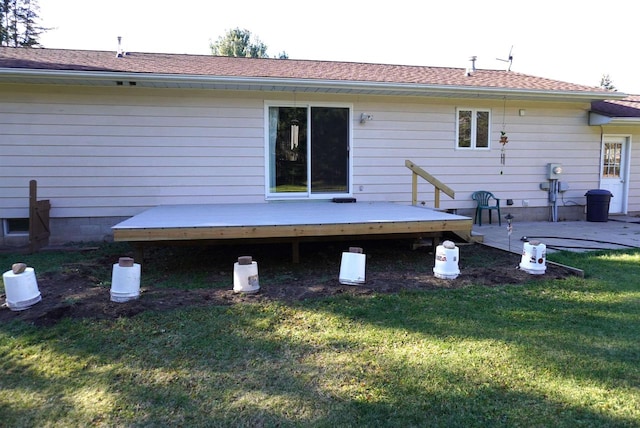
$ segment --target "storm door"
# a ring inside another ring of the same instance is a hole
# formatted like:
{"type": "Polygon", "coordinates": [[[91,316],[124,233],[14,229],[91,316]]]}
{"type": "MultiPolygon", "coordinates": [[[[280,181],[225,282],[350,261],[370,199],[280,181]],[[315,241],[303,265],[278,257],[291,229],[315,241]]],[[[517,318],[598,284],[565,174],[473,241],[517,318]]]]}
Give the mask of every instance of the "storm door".
{"type": "Polygon", "coordinates": [[[627,188],[626,183],[628,175],[627,161],[628,141],[627,137],[613,136],[605,136],[602,145],[601,175],[600,184],[601,189],[609,190],[613,196],[610,201],[609,210],[610,213],[622,213],[626,212],[627,200],[626,190],[627,188]]]}

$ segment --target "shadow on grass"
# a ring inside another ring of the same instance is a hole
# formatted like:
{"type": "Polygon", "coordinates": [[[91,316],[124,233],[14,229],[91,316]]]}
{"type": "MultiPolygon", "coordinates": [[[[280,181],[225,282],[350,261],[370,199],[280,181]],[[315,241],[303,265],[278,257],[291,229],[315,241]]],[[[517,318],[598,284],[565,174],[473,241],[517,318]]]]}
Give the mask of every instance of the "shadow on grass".
{"type": "MultiPolygon", "coordinates": [[[[192,426],[390,426],[573,426],[580,421],[586,426],[625,426],[625,422],[531,392],[519,391],[481,377],[469,378],[466,372],[439,367],[435,373],[428,367],[412,367],[400,362],[383,361],[376,376],[357,374],[357,367],[346,366],[346,376],[339,376],[328,388],[323,379],[322,372],[345,369],[327,364],[318,365],[307,362],[305,357],[317,350],[313,347],[246,334],[246,326],[237,327],[226,322],[211,324],[210,316],[202,311],[190,311],[182,321],[145,317],[144,324],[156,330],[123,322],[120,328],[108,332],[88,331],[67,341],[69,345],[55,349],[52,357],[89,362],[56,375],[49,373],[38,374],[28,362],[12,358],[13,370],[2,378],[3,388],[42,399],[20,409],[5,401],[0,407],[5,423],[59,424],[97,422],[140,425],[181,424],[192,426]],[[100,405],[80,396],[80,391],[108,402],[101,412],[100,405]],[[141,346],[142,334],[149,343],[141,346]],[[78,392],[61,395],[60,390],[78,392]],[[341,382],[348,388],[337,388],[341,382]]],[[[261,325],[265,317],[258,312],[241,315],[239,324],[261,325]]],[[[41,339],[37,333],[32,342],[25,340],[23,346],[35,346],[41,339]]],[[[338,346],[331,351],[337,354],[347,352],[338,346]]]]}
{"type": "MultiPolygon", "coordinates": [[[[629,399],[638,399],[640,357],[637,352],[639,315],[637,287],[618,283],[620,269],[635,275],[640,267],[623,260],[614,268],[602,267],[614,277],[604,282],[596,271],[588,271],[598,279],[551,281],[512,287],[470,287],[463,289],[357,297],[349,296],[288,304],[276,303],[188,309],[165,313],[146,313],[134,318],[100,322],[66,320],[53,327],[39,329],[19,323],[0,325],[0,404],[0,414],[7,425],[63,425],[306,426],[638,426],[638,413],[629,414],[629,399]],[[615,405],[628,408],[617,414],[615,405]],[[597,403],[609,395],[612,402],[597,403]]],[[[592,268],[599,263],[619,263],[611,260],[587,259],[592,268]]]]}

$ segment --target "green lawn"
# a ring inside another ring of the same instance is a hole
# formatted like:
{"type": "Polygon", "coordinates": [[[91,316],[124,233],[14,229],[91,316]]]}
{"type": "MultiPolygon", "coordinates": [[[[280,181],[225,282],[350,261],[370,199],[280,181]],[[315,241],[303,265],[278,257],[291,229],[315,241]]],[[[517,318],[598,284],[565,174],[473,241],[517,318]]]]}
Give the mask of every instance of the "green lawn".
{"type": "MultiPolygon", "coordinates": [[[[158,426],[213,427],[217,426],[410,427],[639,427],[640,419],[640,251],[549,255],[549,259],[584,269],[586,278],[534,281],[525,286],[469,287],[463,289],[411,292],[394,295],[345,296],[297,303],[243,304],[226,307],[186,308],[181,310],[99,322],[64,320],[55,326],[38,328],[19,322],[0,325],[0,426],[158,426]]],[[[12,256],[0,255],[0,262],[5,266],[12,256]]]]}

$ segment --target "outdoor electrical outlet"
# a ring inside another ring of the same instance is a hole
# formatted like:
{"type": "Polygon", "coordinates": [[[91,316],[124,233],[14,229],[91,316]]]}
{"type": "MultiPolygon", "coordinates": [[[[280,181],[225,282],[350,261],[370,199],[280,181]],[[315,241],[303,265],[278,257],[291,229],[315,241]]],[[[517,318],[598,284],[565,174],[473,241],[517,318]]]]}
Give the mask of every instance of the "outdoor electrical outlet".
{"type": "Polygon", "coordinates": [[[522,206],[524,207],[528,207],[529,205],[529,200],[523,200],[522,202],[522,206]]]}

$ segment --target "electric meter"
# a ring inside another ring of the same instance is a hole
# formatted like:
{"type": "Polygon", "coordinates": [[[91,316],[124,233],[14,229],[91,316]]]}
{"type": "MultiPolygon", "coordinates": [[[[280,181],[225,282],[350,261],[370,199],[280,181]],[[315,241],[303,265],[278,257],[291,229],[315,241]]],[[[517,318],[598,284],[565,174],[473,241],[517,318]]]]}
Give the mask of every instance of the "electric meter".
{"type": "Polygon", "coordinates": [[[549,164],[548,165],[548,179],[551,180],[556,180],[560,179],[563,172],[562,164],[555,163],[551,163],[549,164]]]}

